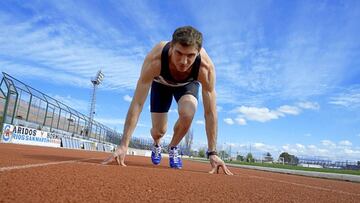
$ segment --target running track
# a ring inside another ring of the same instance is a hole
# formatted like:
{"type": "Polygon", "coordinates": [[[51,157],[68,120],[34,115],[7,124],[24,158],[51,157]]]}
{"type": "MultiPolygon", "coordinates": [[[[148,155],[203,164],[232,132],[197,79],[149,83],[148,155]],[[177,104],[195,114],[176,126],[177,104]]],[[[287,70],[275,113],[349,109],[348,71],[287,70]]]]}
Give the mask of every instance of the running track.
{"type": "Polygon", "coordinates": [[[166,157],[160,166],[153,166],[147,157],[127,156],[126,161],[129,167],[120,167],[114,164],[105,166],[98,163],[110,154],[106,153],[30,146],[8,144],[0,144],[0,202],[360,202],[360,183],[349,182],[282,174],[229,167],[235,176],[226,176],[222,174],[211,175],[206,172],[211,168],[209,164],[188,161],[184,161],[184,168],[180,170],[174,170],[167,167],[168,161],[166,157]]]}

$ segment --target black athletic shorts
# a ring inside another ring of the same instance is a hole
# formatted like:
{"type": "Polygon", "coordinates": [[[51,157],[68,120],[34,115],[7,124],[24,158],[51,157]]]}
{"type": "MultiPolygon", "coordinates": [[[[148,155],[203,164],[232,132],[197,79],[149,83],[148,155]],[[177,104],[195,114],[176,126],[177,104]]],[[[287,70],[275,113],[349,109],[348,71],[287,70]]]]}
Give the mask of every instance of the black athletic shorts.
{"type": "Polygon", "coordinates": [[[169,108],[171,106],[173,95],[177,103],[181,97],[186,94],[188,94],[193,95],[197,100],[198,98],[198,93],[200,84],[196,81],[191,82],[188,84],[184,86],[177,87],[173,87],[167,86],[157,82],[153,81],[152,83],[151,92],[151,102],[150,106],[151,112],[160,113],[164,113],[168,112],[169,108]]]}

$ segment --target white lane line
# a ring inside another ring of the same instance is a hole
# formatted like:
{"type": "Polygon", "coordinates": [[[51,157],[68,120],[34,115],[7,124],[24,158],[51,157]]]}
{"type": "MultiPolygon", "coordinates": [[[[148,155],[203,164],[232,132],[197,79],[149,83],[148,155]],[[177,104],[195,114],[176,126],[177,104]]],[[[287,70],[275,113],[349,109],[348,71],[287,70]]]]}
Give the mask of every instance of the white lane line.
{"type": "Polygon", "coordinates": [[[275,179],[262,177],[260,176],[248,175],[242,174],[240,175],[246,176],[252,178],[254,178],[261,179],[269,181],[282,183],[287,184],[289,184],[297,186],[304,187],[312,189],[320,190],[329,192],[333,192],[342,194],[349,195],[360,196],[360,194],[356,193],[347,192],[339,190],[331,189],[326,188],[317,186],[307,185],[305,184],[292,182],[275,179]]]}
{"type": "Polygon", "coordinates": [[[57,165],[61,164],[74,163],[81,161],[84,161],[93,159],[94,158],[89,158],[87,159],[81,159],[65,161],[56,162],[52,162],[36,164],[30,164],[15,166],[6,167],[2,167],[0,168],[0,172],[10,171],[12,170],[25,169],[29,168],[40,167],[52,165],[57,165]]]}

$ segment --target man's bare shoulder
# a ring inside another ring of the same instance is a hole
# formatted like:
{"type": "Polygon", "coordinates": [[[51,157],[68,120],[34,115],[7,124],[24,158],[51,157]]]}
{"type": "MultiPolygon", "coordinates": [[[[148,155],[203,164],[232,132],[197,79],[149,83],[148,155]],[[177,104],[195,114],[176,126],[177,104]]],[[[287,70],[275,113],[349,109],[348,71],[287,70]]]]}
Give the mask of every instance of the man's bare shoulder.
{"type": "Polygon", "coordinates": [[[202,83],[209,83],[214,76],[215,74],[215,70],[214,65],[211,59],[204,48],[203,47],[200,51],[201,59],[201,63],[199,73],[199,81],[202,83]]]}
{"type": "Polygon", "coordinates": [[[161,54],[163,49],[167,42],[166,41],[162,41],[160,42],[154,46],[152,50],[149,53],[147,57],[148,59],[152,61],[155,60],[161,60],[161,54]]]}
{"type": "Polygon", "coordinates": [[[152,49],[147,55],[144,62],[142,74],[143,77],[148,78],[148,77],[153,78],[159,75],[161,70],[161,54],[163,49],[167,42],[161,41],[152,48],[152,49]]]}

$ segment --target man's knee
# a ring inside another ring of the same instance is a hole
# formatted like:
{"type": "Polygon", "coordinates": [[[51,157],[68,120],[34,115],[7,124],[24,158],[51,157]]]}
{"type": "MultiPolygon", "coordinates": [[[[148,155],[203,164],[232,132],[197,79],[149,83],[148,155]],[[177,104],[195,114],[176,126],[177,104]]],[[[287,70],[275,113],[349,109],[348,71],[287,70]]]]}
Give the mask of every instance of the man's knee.
{"type": "Polygon", "coordinates": [[[179,109],[178,107],[179,114],[179,118],[184,122],[191,122],[193,118],[197,108],[197,99],[192,95],[184,95],[179,101],[179,109]]]}
{"type": "Polygon", "coordinates": [[[167,130],[166,127],[162,127],[164,128],[152,128],[151,131],[152,136],[159,137],[163,137],[165,134],[167,130]]]}
{"type": "Polygon", "coordinates": [[[181,110],[183,111],[179,111],[179,118],[180,122],[182,122],[184,124],[190,125],[193,119],[195,112],[190,110],[181,110]]]}

